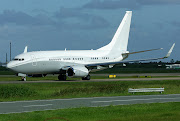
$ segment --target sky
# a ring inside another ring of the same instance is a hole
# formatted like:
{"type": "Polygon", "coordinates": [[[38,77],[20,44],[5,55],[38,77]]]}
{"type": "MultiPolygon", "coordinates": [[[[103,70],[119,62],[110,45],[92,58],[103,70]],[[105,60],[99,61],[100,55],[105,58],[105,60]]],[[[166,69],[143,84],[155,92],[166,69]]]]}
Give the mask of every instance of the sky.
{"type": "Polygon", "coordinates": [[[175,48],[170,58],[162,61],[170,61],[171,59],[180,60],[180,57],[178,53],[180,50],[179,46],[180,42],[180,0],[0,0],[0,61],[5,62],[6,53],[8,53],[8,60],[9,58],[9,43],[12,42],[12,58],[22,53],[26,45],[28,46],[28,51],[60,50],[68,49],[66,50],[82,50],[97,49],[109,43],[112,39],[119,25],[125,14],[125,11],[133,11],[132,21],[130,34],[128,48],[129,52],[160,48],[164,48],[163,50],[133,55],[128,59],[144,59],[148,58],[161,57],[165,55],[174,42],[176,44],[175,48]]]}

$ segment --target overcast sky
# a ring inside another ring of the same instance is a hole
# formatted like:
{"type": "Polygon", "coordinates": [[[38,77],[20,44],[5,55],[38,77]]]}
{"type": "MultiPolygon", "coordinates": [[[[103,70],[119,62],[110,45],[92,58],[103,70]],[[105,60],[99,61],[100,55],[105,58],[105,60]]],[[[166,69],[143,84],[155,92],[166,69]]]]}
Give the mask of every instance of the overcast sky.
{"type": "MultiPolygon", "coordinates": [[[[180,50],[179,43],[180,45],[180,0],[0,0],[0,61],[5,61],[5,55],[7,51],[9,56],[9,43],[12,42],[13,48],[12,47],[13,52],[12,57],[23,52],[25,46],[28,45],[28,51],[49,50],[63,50],[66,48],[70,50],[97,49],[109,43],[118,27],[127,10],[132,10],[133,12],[132,22],[128,48],[129,51],[137,51],[164,47],[164,50],[134,55],[129,59],[140,59],[163,56],[175,41],[176,46],[170,59],[180,60],[180,57],[178,53],[180,50]]],[[[168,59],[163,61],[170,61],[168,59]]]]}

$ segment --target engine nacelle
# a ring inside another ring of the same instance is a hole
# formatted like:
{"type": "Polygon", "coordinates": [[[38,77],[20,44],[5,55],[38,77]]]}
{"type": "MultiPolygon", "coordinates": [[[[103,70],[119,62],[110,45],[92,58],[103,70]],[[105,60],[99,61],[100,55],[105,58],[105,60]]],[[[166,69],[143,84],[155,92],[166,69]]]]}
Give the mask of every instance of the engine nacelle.
{"type": "Polygon", "coordinates": [[[82,66],[73,66],[73,67],[68,69],[67,71],[67,75],[70,76],[82,77],[86,77],[89,73],[88,69],[86,67],[82,66]]]}

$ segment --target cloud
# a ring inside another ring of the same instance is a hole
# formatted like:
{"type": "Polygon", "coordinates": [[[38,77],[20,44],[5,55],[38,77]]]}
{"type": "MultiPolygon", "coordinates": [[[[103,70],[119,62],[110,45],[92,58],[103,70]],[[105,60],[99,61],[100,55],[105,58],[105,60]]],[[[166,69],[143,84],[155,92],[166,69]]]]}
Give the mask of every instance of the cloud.
{"type": "Polygon", "coordinates": [[[133,0],[93,0],[83,6],[83,8],[88,8],[103,9],[116,9],[123,8],[136,9],[140,7],[138,3],[137,4],[136,0],[131,1],[133,0]]]}
{"type": "Polygon", "coordinates": [[[136,0],[139,4],[144,5],[158,5],[171,4],[180,4],[180,1],[178,0],[136,0]]]}
{"type": "Polygon", "coordinates": [[[55,17],[60,23],[59,25],[62,27],[70,28],[75,29],[90,29],[103,28],[109,26],[108,20],[107,22],[103,17],[102,17],[94,15],[84,12],[83,11],[82,9],[68,8],[63,8],[63,6],[60,10],[55,13],[55,17]]]}
{"type": "Polygon", "coordinates": [[[92,29],[99,28],[103,28],[108,26],[110,24],[102,17],[98,16],[83,12],[83,10],[82,9],[74,8],[64,8],[62,7],[59,11],[55,12],[53,16],[50,17],[42,13],[35,16],[32,16],[28,14],[23,12],[19,12],[12,10],[4,10],[3,13],[0,14],[0,25],[4,25],[13,24],[21,26],[48,26],[52,26],[56,28],[63,29],[89,29],[94,28],[92,29]]]}
{"type": "Polygon", "coordinates": [[[180,22],[178,21],[173,21],[171,22],[170,23],[170,24],[176,27],[180,27],[180,22]]]}
{"type": "MultiPolygon", "coordinates": [[[[95,15],[90,14],[81,9],[71,8],[61,8],[60,10],[54,13],[52,13],[52,16],[47,16],[42,13],[37,15],[31,15],[24,12],[12,10],[5,10],[1,13],[0,14],[0,38],[1,44],[0,48],[3,48],[3,43],[7,43],[7,41],[11,41],[16,45],[18,45],[14,52],[15,55],[22,51],[25,45],[30,44],[31,48],[35,50],[36,50],[41,47],[38,45],[44,44],[46,48],[51,48],[52,42],[53,41],[58,42],[60,41],[64,44],[56,45],[56,44],[52,46],[56,46],[55,48],[59,49],[67,45],[66,47],[72,46],[71,49],[73,46],[71,45],[77,44],[77,48],[78,46],[77,41],[81,43],[88,44],[83,41],[80,41],[85,39],[86,37],[87,41],[93,39],[87,37],[94,33],[92,32],[97,33],[107,27],[108,29],[109,23],[103,17],[95,15]],[[70,41],[67,40],[72,40],[70,44],[70,41]]],[[[92,44],[92,41],[88,42],[92,44]]],[[[5,52],[6,48],[4,48],[5,52]]],[[[87,46],[90,45],[89,43],[87,46]]]]}
{"type": "Polygon", "coordinates": [[[33,9],[32,12],[33,13],[46,14],[48,15],[50,13],[46,10],[40,9],[33,9]]]}
{"type": "Polygon", "coordinates": [[[123,8],[134,9],[138,9],[145,5],[157,5],[172,4],[180,4],[180,0],[91,0],[91,1],[83,6],[83,8],[94,9],[116,9],[123,8]]]}
{"type": "Polygon", "coordinates": [[[27,14],[23,12],[17,12],[13,10],[4,10],[2,14],[0,14],[0,25],[3,25],[11,23],[13,24],[20,25],[46,25],[53,24],[53,21],[48,17],[44,15],[40,14],[36,16],[32,16],[27,14]]]}
{"type": "Polygon", "coordinates": [[[76,17],[77,19],[77,17],[85,19],[88,19],[90,16],[90,14],[86,13],[82,13],[84,12],[80,11],[80,9],[76,8],[67,8],[61,7],[60,10],[55,13],[55,17],[58,18],[62,19],[67,18],[71,18],[76,17]]]}

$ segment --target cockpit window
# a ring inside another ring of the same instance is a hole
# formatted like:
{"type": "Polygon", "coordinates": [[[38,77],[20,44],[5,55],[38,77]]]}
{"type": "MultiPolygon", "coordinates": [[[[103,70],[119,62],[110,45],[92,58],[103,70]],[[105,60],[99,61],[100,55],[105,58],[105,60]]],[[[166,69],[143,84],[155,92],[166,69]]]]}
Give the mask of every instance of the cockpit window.
{"type": "Polygon", "coordinates": [[[20,59],[17,58],[12,59],[16,61],[20,59]]]}
{"type": "Polygon", "coordinates": [[[12,60],[16,61],[24,61],[26,59],[22,58],[16,58],[12,60]]]}

